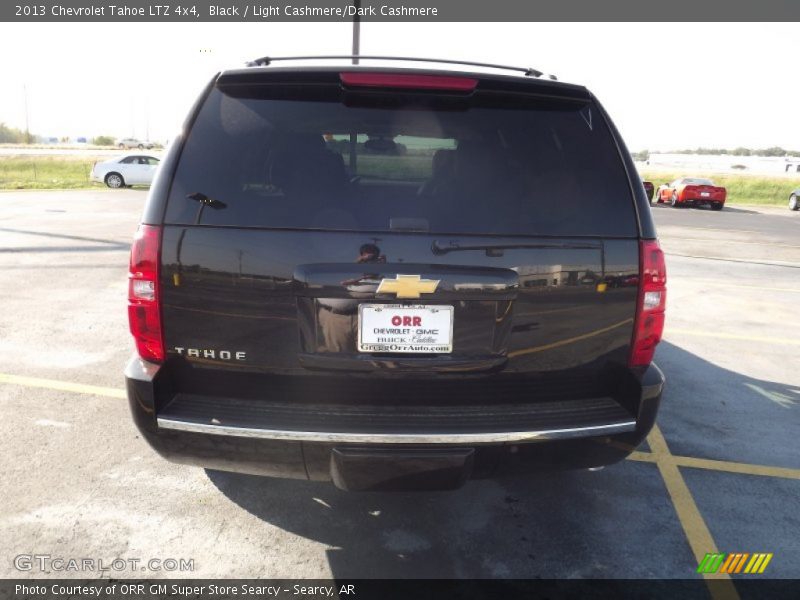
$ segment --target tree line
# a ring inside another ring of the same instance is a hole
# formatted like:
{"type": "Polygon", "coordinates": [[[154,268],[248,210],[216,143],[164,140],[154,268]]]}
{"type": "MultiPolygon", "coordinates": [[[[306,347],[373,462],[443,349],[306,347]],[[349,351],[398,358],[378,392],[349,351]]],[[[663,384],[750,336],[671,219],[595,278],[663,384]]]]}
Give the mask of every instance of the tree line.
{"type": "MultiPolygon", "coordinates": [[[[715,148],[704,148],[702,147],[693,149],[673,150],[669,151],[670,154],[720,155],[743,156],[778,157],[800,157],[800,151],[788,150],[777,146],[761,149],[754,149],[743,147],[738,147],[733,149],[715,148]]],[[[640,161],[645,161],[649,159],[650,153],[649,149],[643,151],[632,153],[634,159],[640,161]]]]}
{"type": "MultiPolygon", "coordinates": [[[[0,143],[26,144],[47,142],[49,139],[9,126],[0,121],[0,143]]],[[[112,136],[96,136],[89,141],[94,145],[107,146],[113,146],[116,139],[112,136]]],[[[61,142],[68,142],[69,138],[61,138],[61,142]]]]}

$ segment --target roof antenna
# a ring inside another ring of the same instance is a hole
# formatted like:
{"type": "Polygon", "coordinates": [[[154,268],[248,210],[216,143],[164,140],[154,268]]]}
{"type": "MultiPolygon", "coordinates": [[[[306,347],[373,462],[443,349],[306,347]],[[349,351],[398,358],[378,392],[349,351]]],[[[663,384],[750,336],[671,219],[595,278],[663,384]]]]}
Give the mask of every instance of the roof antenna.
{"type": "Polygon", "coordinates": [[[360,16],[361,0],[354,0],[353,4],[355,9],[354,13],[353,22],[352,49],[352,64],[355,65],[359,64],[358,56],[360,52],[360,16]]]}
{"type": "MultiPolygon", "coordinates": [[[[361,0],[353,0],[353,4],[355,9],[353,19],[352,50],[352,56],[351,61],[353,65],[359,65],[360,43],[360,16],[361,0]]],[[[349,137],[349,146],[348,150],[349,158],[349,169],[352,177],[356,177],[358,173],[358,169],[357,165],[358,159],[358,137],[356,131],[351,130],[349,137]]]]}

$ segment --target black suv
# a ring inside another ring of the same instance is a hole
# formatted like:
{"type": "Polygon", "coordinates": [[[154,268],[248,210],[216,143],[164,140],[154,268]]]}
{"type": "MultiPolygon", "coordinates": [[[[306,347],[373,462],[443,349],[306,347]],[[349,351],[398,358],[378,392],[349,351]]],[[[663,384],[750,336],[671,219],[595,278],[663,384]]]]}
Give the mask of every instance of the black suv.
{"type": "Polygon", "coordinates": [[[265,58],[249,67],[222,72],[212,79],[162,163],[130,255],[129,317],[138,352],[126,367],[127,390],[134,421],[150,444],[167,459],[211,468],[274,476],[330,480],[343,489],[455,488],[469,478],[542,468],[588,468],[617,462],[633,451],[653,426],[665,378],[651,360],[663,329],[667,276],[646,196],[630,156],[604,109],[586,88],[555,81],[531,70],[518,75],[495,68],[432,68],[350,66],[278,67],[265,58]]]}

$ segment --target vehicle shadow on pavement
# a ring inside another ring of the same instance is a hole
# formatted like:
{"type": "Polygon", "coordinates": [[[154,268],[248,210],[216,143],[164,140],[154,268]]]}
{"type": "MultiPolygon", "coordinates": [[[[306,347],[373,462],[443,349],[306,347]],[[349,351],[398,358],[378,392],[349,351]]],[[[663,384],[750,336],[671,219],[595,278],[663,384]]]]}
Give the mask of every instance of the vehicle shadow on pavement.
{"type": "MultiPolygon", "coordinates": [[[[522,477],[474,481],[453,492],[380,493],[349,493],[338,490],[331,483],[276,479],[206,470],[208,478],[227,498],[267,524],[325,545],[332,578],[417,578],[654,577],[693,577],[697,566],[656,465],[627,460],[600,471],[538,472],[522,477]],[[658,561],[631,560],[658,547],[658,561]]],[[[796,467],[794,431],[800,430],[800,391],[795,386],[755,379],[720,367],[668,342],[661,342],[656,359],[668,378],[658,422],[673,454],[796,467]]],[[[701,479],[705,471],[692,473],[701,479]]]]}
{"type": "MultiPolygon", "coordinates": [[[[122,242],[114,240],[50,232],[39,231],[23,229],[0,227],[0,232],[28,235],[83,242],[87,242],[104,244],[112,249],[123,250],[129,250],[131,245],[128,241],[122,242]]],[[[91,247],[79,246],[75,246],[74,249],[80,251],[94,249],[91,247]]],[[[18,250],[26,250],[29,248],[22,248],[18,250]]],[[[68,250],[73,247],[67,247],[68,250]]]]}
{"type": "MultiPolygon", "coordinates": [[[[759,379],[717,365],[668,341],[661,341],[654,359],[666,375],[666,385],[657,422],[666,438],[672,453],[710,459],[793,468],[800,468],[800,462],[796,450],[796,436],[800,428],[800,385],[759,379]]],[[[760,357],[754,348],[752,355],[743,354],[740,359],[743,371],[770,359],[760,357]]]]}
{"type": "MultiPolygon", "coordinates": [[[[687,210],[699,210],[713,212],[709,207],[702,206],[694,207],[681,207],[676,209],[667,203],[658,204],[654,203],[650,205],[652,209],[687,210]]],[[[759,211],[741,208],[735,208],[729,205],[725,205],[723,209],[724,212],[747,214],[760,214],[759,211]]]]}
{"type": "Polygon", "coordinates": [[[348,493],[336,489],[331,483],[273,479],[207,470],[210,481],[232,501],[270,525],[325,545],[332,578],[524,578],[547,577],[619,577],[619,566],[625,565],[625,577],[653,577],[652,568],[689,576],[696,567],[654,464],[625,462],[598,472],[583,471],[540,473],[521,478],[469,482],[464,488],[454,492],[348,493]],[[628,565],[631,548],[650,548],[655,541],[665,552],[658,565],[628,565]]]}
{"type": "MultiPolygon", "coordinates": [[[[723,209],[723,211],[728,212],[746,214],[761,214],[756,210],[747,209],[726,205],[723,209]]],[[[703,210],[711,211],[711,209],[707,207],[704,207],[703,210]]]]}

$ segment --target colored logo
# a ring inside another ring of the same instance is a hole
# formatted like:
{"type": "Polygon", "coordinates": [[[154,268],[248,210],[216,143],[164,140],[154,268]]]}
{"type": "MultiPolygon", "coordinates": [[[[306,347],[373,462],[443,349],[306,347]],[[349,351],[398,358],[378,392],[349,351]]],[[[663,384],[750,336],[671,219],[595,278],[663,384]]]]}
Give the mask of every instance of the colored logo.
{"type": "Polygon", "coordinates": [[[397,275],[395,279],[383,279],[380,284],[376,293],[392,293],[396,294],[397,298],[419,298],[422,293],[430,294],[435,291],[440,281],[434,280],[422,279],[420,275],[397,275]]]}
{"type": "Polygon", "coordinates": [[[707,553],[697,568],[697,573],[724,573],[731,574],[735,573],[756,574],[762,574],[773,557],[773,553],[707,553]]]}

